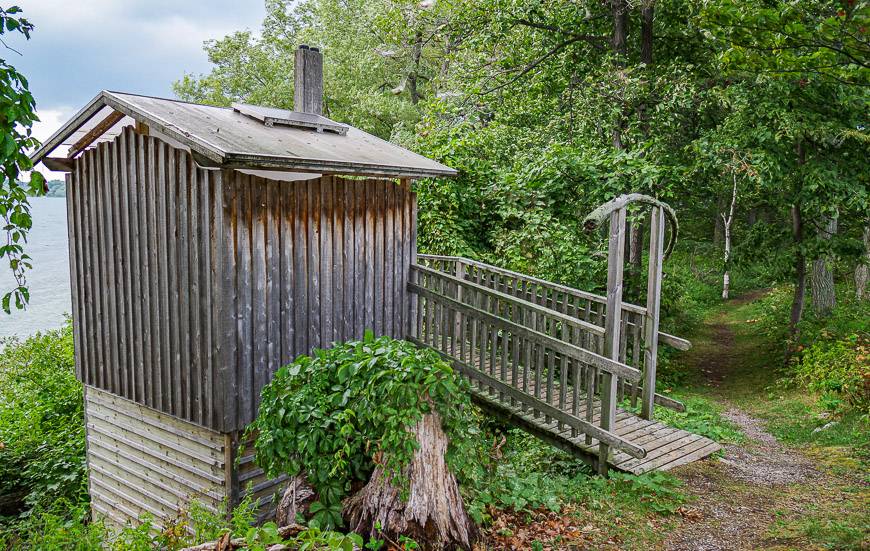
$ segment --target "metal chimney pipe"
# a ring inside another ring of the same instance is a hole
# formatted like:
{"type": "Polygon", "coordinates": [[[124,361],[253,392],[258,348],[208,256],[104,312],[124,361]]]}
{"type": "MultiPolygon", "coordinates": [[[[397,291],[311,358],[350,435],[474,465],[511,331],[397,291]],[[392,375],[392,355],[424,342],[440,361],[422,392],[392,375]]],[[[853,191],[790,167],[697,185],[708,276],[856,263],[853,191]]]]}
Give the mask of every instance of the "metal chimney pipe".
{"type": "Polygon", "coordinates": [[[323,64],[321,52],[316,48],[312,48],[306,45],[300,45],[295,54],[294,111],[322,115],[323,93],[323,64]]]}

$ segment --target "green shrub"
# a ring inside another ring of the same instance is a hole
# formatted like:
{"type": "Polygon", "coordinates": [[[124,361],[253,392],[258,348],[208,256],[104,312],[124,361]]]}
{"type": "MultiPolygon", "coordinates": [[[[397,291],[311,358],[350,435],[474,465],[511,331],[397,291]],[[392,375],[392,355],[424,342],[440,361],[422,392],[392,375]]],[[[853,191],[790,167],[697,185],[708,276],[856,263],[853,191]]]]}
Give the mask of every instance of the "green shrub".
{"type": "Polygon", "coordinates": [[[468,512],[477,523],[486,525],[491,521],[492,510],[512,510],[516,512],[527,513],[544,509],[554,512],[564,512],[565,506],[578,504],[590,509],[608,508],[638,511],[643,513],[668,514],[674,512],[687,499],[679,490],[680,482],[673,476],[659,472],[638,476],[611,471],[607,477],[599,477],[582,461],[543,442],[519,429],[511,429],[504,433],[496,433],[493,438],[484,438],[481,442],[495,442],[487,468],[462,488],[468,512]]]}
{"type": "Polygon", "coordinates": [[[368,481],[377,461],[398,484],[402,485],[401,470],[410,460],[419,444],[409,431],[433,405],[440,414],[450,442],[447,459],[454,470],[460,470],[474,448],[475,422],[468,392],[451,367],[432,350],[420,349],[410,343],[383,337],[376,339],[368,332],[363,340],[339,345],[329,350],[317,350],[313,356],[301,356],[277,372],[272,382],[264,388],[258,417],[249,429],[259,433],[255,444],[257,461],[272,476],[284,473],[294,476],[303,472],[318,492],[320,500],[311,507],[320,526],[337,526],[341,524],[341,500],[350,490],[353,481],[368,481]]]}
{"type": "Polygon", "coordinates": [[[852,407],[864,412],[870,411],[870,320],[866,313],[866,303],[860,303],[853,298],[854,289],[843,284],[837,288],[838,305],[829,316],[817,317],[812,310],[809,296],[803,318],[799,325],[798,342],[791,342],[788,330],[788,322],[794,287],[785,285],[774,288],[752,308],[752,318],[747,321],[753,324],[773,342],[778,342],[783,344],[775,350],[784,366],[784,352],[790,347],[797,352],[788,361],[785,380],[817,394],[823,406],[829,409],[843,411],[852,407]]]}
{"type": "Polygon", "coordinates": [[[81,510],[78,505],[87,503],[87,494],[82,385],[75,379],[71,327],[69,323],[65,328],[36,335],[23,340],[12,339],[5,341],[5,347],[0,353],[0,496],[20,497],[19,506],[4,512],[7,516],[26,516],[36,507],[48,508],[59,499],[73,505],[73,510],[81,510]]]}
{"type": "Polygon", "coordinates": [[[820,340],[803,349],[796,363],[797,380],[812,391],[821,394],[829,409],[840,409],[844,406],[851,406],[870,414],[870,339],[865,335],[852,334],[844,338],[833,340],[820,340]]]}

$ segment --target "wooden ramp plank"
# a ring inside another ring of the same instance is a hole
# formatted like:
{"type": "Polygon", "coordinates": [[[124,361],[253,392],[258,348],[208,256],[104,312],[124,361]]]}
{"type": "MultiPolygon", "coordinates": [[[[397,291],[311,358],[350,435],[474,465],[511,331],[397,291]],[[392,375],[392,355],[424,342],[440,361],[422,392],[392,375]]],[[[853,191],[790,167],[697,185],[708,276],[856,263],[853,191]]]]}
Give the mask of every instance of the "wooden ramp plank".
{"type": "MultiPolygon", "coordinates": [[[[641,474],[655,470],[668,470],[703,458],[721,449],[719,444],[707,438],[651,420],[647,420],[628,410],[617,408],[616,425],[613,432],[633,444],[644,448],[648,455],[642,459],[637,459],[617,449],[607,461],[611,467],[634,474],[641,474]]],[[[573,447],[572,452],[590,463],[598,456],[598,441],[593,439],[590,445],[586,443],[584,434],[572,435],[572,430],[542,416],[536,416],[515,405],[511,405],[494,390],[484,386],[478,386],[472,391],[493,406],[502,408],[508,415],[521,418],[525,423],[534,425],[537,430],[550,434],[554,438],[573,447]]],[[[573,414],[574,388],[566,389],[568,398],[560,409],[581,419],[585,419],[588,401],[586,393],[581,390],[576,392],[579,403],[577,413],[573,414]]],[[[505,373],[505,380],[516,388],[522,388],[525,381],[524,370],[520,369],[515,372],[511,370],[505,373]]],[[[592,420],[596,424],[600,422],[600,400],[593,396],[592,405],[594,414],[592,420]]],[[[537,379],[535,370],[528,370],[528,389],[534,389],[537,379]]],[[[562,383],[556,378],[552,392],[554,396],[560,395],[562,383]]],[[[483,363],[483,372],[488,373],[489,357],[483,363]]],[[[482,363],[477,363],[479,370],[482,363]]]]}
{"type": "MultiPolygon", "coordinates": [[[[651,420],[647,420],[624,408],[617,408],[616,422],[612,432],[634,445],[644,448],[647,454],[642,460],[616,449],[607,460],[612,468],[637,475],[656,470],[668,470],[704,458],[721,449],[719,444],[707,438],[651,420]]],[[[553,377],[552,390],[547,388],[549,382],[543,372],[539,374],[535,369],[507,369],[502,372],[503,354],[499,347],[494,354],[487,354],[475,361],[474,367],[499,379],[517,389],[528,388],[528,398],[537,402],[542,401],[532,395],[541,376],[542,397],[549,393],[554,399],[551,405],[579,419],[587,420],[587,409],[590,403],[593,409],[592,424],[600,424],[601,403],[596,395],[590,401],[583,389],[573,389],[572,377],[553,377]],[[561,406],[555,398],[562,395],[566,397],[561,406]],[[573,410],[575,400],[579,401],[577,411],[573,410]],[[563,394],[562,385],[567,387],[563,394]]],[[[571,429],[542,414],[537,416],[520,404],[512,404],[509,397],[481,383],[472,384],[472,392],[480,403],[491,409],[499,409],[507,418],[534,435],[573,454],[594,466],[599,453],[599,442],[594,438],[588,445],[584,433],[573,434],[571,429]]],[[[453,350],[443,350],[449,355],[453,350]]]]}

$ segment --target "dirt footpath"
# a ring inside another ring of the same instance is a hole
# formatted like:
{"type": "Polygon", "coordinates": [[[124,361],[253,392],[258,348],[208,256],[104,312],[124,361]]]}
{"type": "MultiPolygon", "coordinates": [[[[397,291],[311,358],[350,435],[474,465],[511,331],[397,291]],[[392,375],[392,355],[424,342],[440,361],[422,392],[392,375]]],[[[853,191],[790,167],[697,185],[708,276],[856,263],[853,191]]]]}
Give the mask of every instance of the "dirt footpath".
{"type": "MultiPolygon", "coordinates": [[[[672,551],[701,551],[775,549],[820,549],[796,537],[791,538],[774,529],[780,521],[799,518],[808,511],[816,509],[822,501],[840,499],[841,487],[855,482],[842,480],[821,471],[812,460],[800,451],[781,444],[774,436],[765,430],[763,422],[733,405],[729,399],[729,388],[740,383],[732,378],[740,376],[738,367],[753,350],[735,340],[734,321],[721,314],[709,321],[706,333],[708,338],[693,350],[690,362],[697,370],[701,384],[727,408],[723,415],[744,433],[746,441],[739,445],[727,445],[722,457],[690,464],[673,472],[686,483],[685,491],[695,498],[685,515],[687,520],[664,541],[663,548],[672,551]]],[[[744,298],[734,305],[754,299],[756,295],[744,298]]]]}

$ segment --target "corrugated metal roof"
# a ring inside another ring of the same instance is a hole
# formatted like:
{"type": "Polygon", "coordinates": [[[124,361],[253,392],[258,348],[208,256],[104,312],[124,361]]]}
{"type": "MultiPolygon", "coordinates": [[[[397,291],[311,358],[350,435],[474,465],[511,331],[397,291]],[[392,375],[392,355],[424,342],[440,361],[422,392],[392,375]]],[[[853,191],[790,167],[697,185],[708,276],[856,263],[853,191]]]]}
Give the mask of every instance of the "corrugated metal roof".
{"type": "MultiPolygon", "coordinates": [[[[142,123],[190,148],[201,163],[232,168],[272,169],[327,173],[381,175],[404,177],[448,176],[457,174],[453,169],[348,125],[346,135],[278,124],[271,126],[232,109],[124,93],[103,91],[30,157],[37,163],[60,146],[72,144],[98,123],[108,107],[127,116],[108,131],[108,135],[117,134],[117,128],[131,123],[131,119],[142,123]]],[[[272,114],[291,120],[297,116],[291,111],[269,109],[272,114]]]]}

